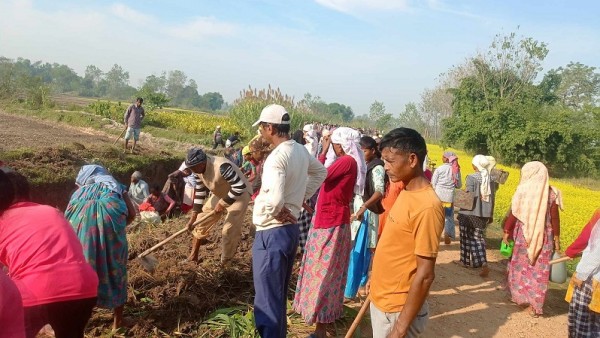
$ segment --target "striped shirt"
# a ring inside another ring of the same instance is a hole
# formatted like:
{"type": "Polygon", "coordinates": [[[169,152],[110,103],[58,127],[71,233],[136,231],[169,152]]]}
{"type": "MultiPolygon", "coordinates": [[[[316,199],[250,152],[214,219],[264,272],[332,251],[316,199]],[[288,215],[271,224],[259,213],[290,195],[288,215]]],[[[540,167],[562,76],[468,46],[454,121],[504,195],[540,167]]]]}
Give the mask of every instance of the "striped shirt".
{"type": "MultiPolygon", "coordinates": [[[[234,203],[247,189],[245,182],[241,178],[234,169],[231,163],[224,163],[218,168],[221,175],[231,186],[226,198],[222,198],[224,202],[230,205],[234,203]]],[[[201,178],[199,174],[195,174],[196,180],[196,185],[194,199],[194,206],[193,210],[197,212],[201,212],[202,208],[205,203],[210,191],[201,178]]]]}

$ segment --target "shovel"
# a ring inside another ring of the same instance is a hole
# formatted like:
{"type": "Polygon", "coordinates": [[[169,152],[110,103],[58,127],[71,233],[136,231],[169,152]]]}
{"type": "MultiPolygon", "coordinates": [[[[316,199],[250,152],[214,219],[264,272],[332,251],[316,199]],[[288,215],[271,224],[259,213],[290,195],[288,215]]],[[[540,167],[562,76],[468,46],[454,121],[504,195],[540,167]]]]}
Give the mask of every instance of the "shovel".
{"type": "Polygon", "coordinates": [[[360,323],[370,304],[370,299],[368,296],[367,298],[364,302],[359,311],[351,326],[345,336],[345,338],[351,338],[360,323]]]}
{"type": "MultiPolygon", "coordinates": [[[[158,249],[175,238],[188,231],[187,225],[186,227],[178,231],[157,244],[141,253],[137,257],[139,261],[143,268],[151,272],[155,270],[158,261],[155,257],[149,254],[158,249]]],[[[193,226],[196,226],[201,223],[205,221],[209,218],[214,215],[214,211],[212,211],[205,215],[200,219],[193,223],[193,226]]]]}
{"type": "Polygon", "coordinates": [[[114,141],[113,145],[117,145],[116,144],[122,136],[123,136],[127,129],[127,126],[120,134],[116,140],[114,141]]]}

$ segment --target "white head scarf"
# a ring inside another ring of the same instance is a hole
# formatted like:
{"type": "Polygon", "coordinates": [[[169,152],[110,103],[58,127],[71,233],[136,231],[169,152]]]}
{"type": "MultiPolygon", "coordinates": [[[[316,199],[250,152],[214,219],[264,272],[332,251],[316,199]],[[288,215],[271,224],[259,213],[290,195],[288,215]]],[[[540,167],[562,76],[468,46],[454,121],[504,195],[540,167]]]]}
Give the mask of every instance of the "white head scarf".
{"type": "Polygon", "coordinates": [[[495,158],[492,156],[485,156],[489,163],[489,164],[486,169],[488,169],[488,173],[489,171],[491,174],[491,170],[495,168],[496,164],[497,163],[495,158]]]}
{"type": "Polygon", "coordinates": [[[361,195],[364,193],[367,169],[366,163],[364,159],[364,154],[360,147],[360,133],[356,130],[346,127],[339,127],[333,131],[331,138],[331,142],[335,144],[340,144],[345,153],[355,159],[358,167],[358,173],[354,193],[361,195]]]}
{"type": "Polygon", "coordinates": [[[488,167],[491,165],[485,155],[477,155],[473,158],[472,163],[477,169],[480,172],[482,181],[481,180],[480,191],[481,199],[486,202],[490,201],[491,190],[490,183],[490,177],[488,167]]]}

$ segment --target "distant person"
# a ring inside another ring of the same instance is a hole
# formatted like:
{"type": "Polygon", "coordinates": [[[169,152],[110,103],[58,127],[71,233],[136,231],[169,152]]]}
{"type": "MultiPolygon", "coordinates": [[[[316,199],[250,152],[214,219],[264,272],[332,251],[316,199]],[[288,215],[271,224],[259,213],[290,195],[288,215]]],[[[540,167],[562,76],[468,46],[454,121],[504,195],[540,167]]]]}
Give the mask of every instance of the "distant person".
{"type": "Polygon", "coordinates": [[[223,147],[225,147],[225,141],[223,140],[223,136],[221,130],[221,126],[216,126],[216,128],[214,132],[213,133],[213,149],[216,149],[218,145],[221,145],[223,147]]]}
{"type": "Polygon", "coordinates": [[[498,189],[498,184],[491,181],[490,173],[488,169],[491,165],[485,155],[476,155],[471,162],[475,173],[471,174],[466,177],[466,191],[474,194],[475,200],[474,206],[472,210],[460,209],[457,218],[459,222],[460,236],[460,261],[454,262],[464,267],[481,268],[480,273],[480,277],[487,277],[489,273],[489,268],[487,263],[486,246],[484,235],[485,228],[492,221],[496,190],[498,189]]]}
{"type": "Polygon", "coordinates": [[[148,185],[142,178],[142,173],[136,170],[131,176],[131,182],[129,188],[127,192],[137,213],[139,210],[139,205],[143,203],[150,194],[148,185]]]}
{"type": "Polygon", "coordinates": [[[175,207],[176,203],[168,194],[164,193],[158,185],[154,185],[151,190],[150,194],[145,201],[145,202],[150,204],[159,215],[163,221],[169,216],[171,211],[175,207]]]}
{"type": "Polygon", "coordinates": [[[513,302],[520,305],[528,304],[530,308],[530,315],[534,317],[542,315],[550,274],[550,263],[553,252],[560,250],[560,225],[559,208],[562,209],[562,199],[560,191],[556,188],[549,185],[549,177],[547,169],[540,161],[527,162],[522,168],[520,182],[512,198],[511,211],[504,223],[504,231],[503,242],[509,245],[508,238],[514,238],[513,254],[508,264],[508,286],[513,302]]]}
{"type": "Polygon", "coordinates": [[[313,124],[308,124],[303,127],[303,128],[305,144],[304,145],[305,147],[308,151],[311,156],[315,157],[317,156],[318,144],[318,140],[316,136],[316,133],[314,129],[313,124]]]}
{"type": "Polygon", "coordinates": [[[306,143],[305,139],[304,138],[304,131],[302,130],[296,130],[292,135],[291,139],[302,145],[305,145],[306,143]]]}
{"type": "Polygon", "coordinates": [[[598,208],[592,217],[584,227],[575,241],[569,246],[565,252],[566,256],[573,258],[581,255],[581,258],[570,281],[566,299],[570,303],[568,314],[568,330],[570,338],[591,337],[600,337],[600,225],[600,208],[598,208]]]}
{"type": "Polygon", "coordinates": [[[250,142],[249,147],[252,153],[252,163],[254,164],[256,172],[256,177],[252,183],[252,187],[253,191],[252,200],[255,200],[260,191],[260,188],[262,184],[262,175],[265,161],[268,155],[271,151],[271,145],[266,139],[261,136],[255,138],[250,142]]]}
{"type": "Polygon", "coordinates": [[[426,300],[431,286],[435,278],[435,264],[439,248],[439,239],[443,230],[444,218],[442,204],[430,183],[424,175],[423,164],[427,150],[425,140],[417,131],[407,128],[398,128],[391,131],[383,137],[380,144],[386,172],[391,182],[404,182],[404,187],[390,211],[383,231],[378,243],[373,262],[371,278],[366,287],[371,299],[370,309],[373,338],[394,337],[418,337],[423,334],[429,315],[429,307],[426,300]]]}
{"type": "Polygon", "coordinates": [[[184,161],[179,168],[179,169],[175,171],[168,175],[169,183],[174,186],[178,191],[183,190],[181,193],[176,193],[179,194],[181,199],[181,203],[180,207],[182,213],[186,213],[193,208],[194,190],[196,186],[196,177],[189,168],[187,168],[184,161]]]}
{"type": "Polygon", "coordinates": [[[462,185],[460,167],[458,163],[458,158],[454,152],[447,151],[443,153],[442,159],[443,164],[434,171],[431,181],[433,187],[441,201],[442,201],[445,212],[445,234],[444,238],[445,244],[451,244],[451,241],[455,239],[455,232],[454,211],[453,202],[455,189],[460,189],[462,185]]]}
{"type": "Polygon", "coordinates": [[[389,213],[401,191],[404,189],[404,183],[401,181],[393,182],[389,180],[386,183],[383,197],[381,203],[384,209],[383,213],[379,215],[378,238],[380,238],[383,230],[385,226],[389,213]]]}
{"type": "Polygon", "coordinates": [[[252,191],[247,179],[236,165],[222,157],[208,155],[200,148],[195,147],[189,149],[185,161],[186,166],[196,175],[196,185],[193,209],[187,225],[193,236],[192,249],[187,259],[194,262],[198,261],[199,250],[202,242],[206,240],[215,224],[219,221],[223,213],[226,212],[225,219],[222,230],[222,246],[221,263],[225,266],[229,266],[240,242],[245,213],[251,197],[252,191]],[[193,225],[196,220],[211,212],[215,214],[202,224],[197,226],[193,225]]]}
{"type": "Polygon", "coordinates": [[[282,338],[287,336],[287,326],[286,305],[290,279],[297,250],[299,233],[297,220],[304,201],[313,195],[325,178],[327,173],[324,167],[299,144],[291,139],[289,135],[291,119],[284,107],[272,103],[263,109],[258,120],[253,126],[258,128],[265,141],[275,147],[264,163],[263,183],[253,209],[253,222],[256,227],[256,235],[252,249],[253,280],[255,289],[254,310],[256,328],[262,338],[282,338]]]}
{"type": "Polygon", "coordinates": [[[76,179],[77,190],[73,193],[66,209],[65,214],[83,247],[83,251],[85,258],[94,269],[99,279],[97,305],[102,308],[113,309],[113,329],[116,330],[123,326],[123,312],[127,297],[127,275],[128,245],[125,228],[135,219],[135,210],[124,188],[104,167],[97,165],[84,165],[80,170],[76,179]]]}
{"type": "Polygon", "coordinates": [[[231,148],[236,146],[240,141],[240,133],[237,131],[227,139],[225,147],[227,148],[231,148]]]}
{"type": "Polygon", "coordinates": [[[136,103],[129,106],[124,115],[124,122],[127,126],[127,130],[125,136],[125,140],[124,147],[127,151],[128,148],[129,140],[133,138],[133,145],[130,150],[133,154],[136,145],[139,138],[141,127],[141,123],[145,116],[145,112],[142,106],[143,98],[139,97],[136,99],[136,103]]]}
{"type": "MultiPolygon", "coordinates": [[[[0,265],[5,265],[11,278],[19,290],[22,298],[26,336],[33,338],[47,323],[53,328],[57,338],[83,337],[84,330],[95,306],[98,289],[98,277],[84,256],[81,244],[62,213],[56,208],[31,202],[29,183],[25,177],[15,172],[10,172],[3,176],[11,182],[15,191],[10,207],[4,210],[0,209],[0,265]]],[[[5,189],[0,189],[0,205],[5,205],[10,198],[5,189]]],[[[0,326],[0,336],[4,337],[4,326],[0,326]]]]}

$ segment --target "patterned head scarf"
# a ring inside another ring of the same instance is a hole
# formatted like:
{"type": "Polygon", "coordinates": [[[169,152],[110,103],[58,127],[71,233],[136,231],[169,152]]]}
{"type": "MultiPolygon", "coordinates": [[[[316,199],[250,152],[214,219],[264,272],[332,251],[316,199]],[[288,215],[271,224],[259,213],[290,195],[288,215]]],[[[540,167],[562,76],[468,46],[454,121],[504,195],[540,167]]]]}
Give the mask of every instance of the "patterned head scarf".
{"type": "Polygon", "coordinates": [[[528,246],[527,251],[530,264],[534,264],[543,246],[544,240],[544,231],[548,204],[549,184],[549,178],[547,169],[543,163],[536,161],[525,163],[522,168],[520,182],[512,199],[511,207],[512,213],[523,225],[523,235],[528,246]]]}
{"type": "Polygon", "coordinates": [[[482,201],[489,202],[491,194],[490,177],[488,169],[489,163],[488,159],[483,155],[477,155],[473,158],[472,163],[477,169],[481,175],[481,179],[482,179],[480,187],[480,193],[482,201]]]}
{"type": "Polygon", "coordinates": [[[90,185],[96,183],[100,183],[116,193],[122,194],[123,190],[121,184],[103,167],[99,165],[84,165],[80,170],[77,176],[76,180],[76,184],[81,187],[86,185],[90,185]]]}
{"type": "Polygon", "coordinates": [[[452,171],[453,176],[452,174],[453,181],[456,187],[458,185],[458,181],[460,174],[460,166],[458,162],[458,158],[454,152],[450,151],[447,151],[443,153],[443,157],[444,157],[449,161],[447,162],[451,165],[452,171]]]}
{"type": "Polygon", "coordinates": [[[364,158],[364,154],[360,147],[360,140],[361,136],[358,131],[347,127],[339,127],[332,132],[331,138],[331,142],[335,144],[340,144],[345,153],[355,159],[358,167],[358,174],[354,191],[355,194],[363,195],[366,179],[367,167],[364,158]]]}

